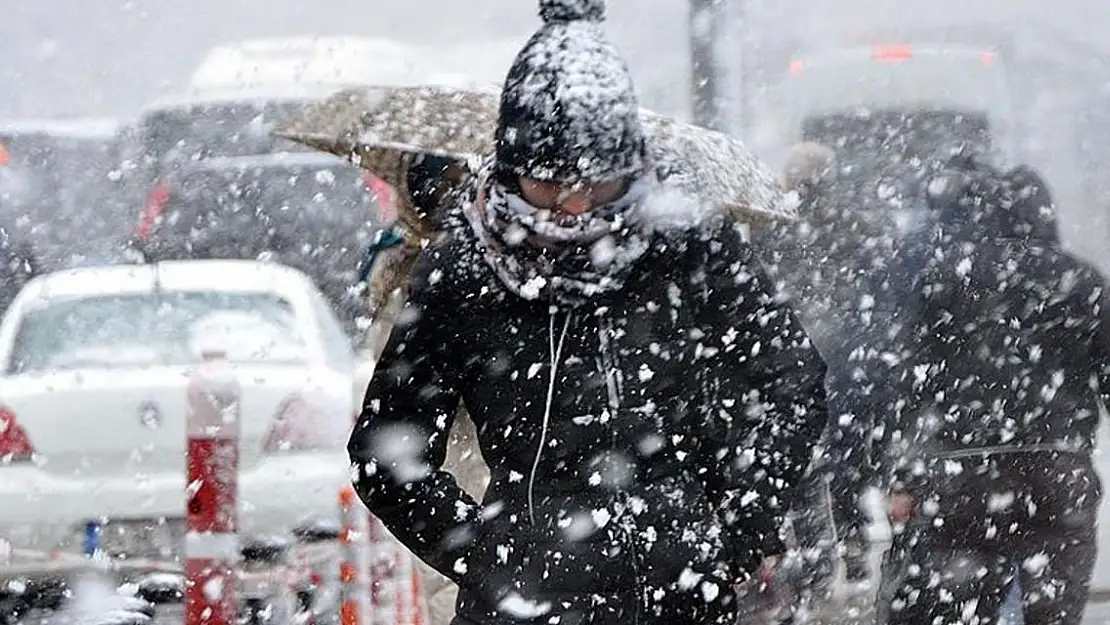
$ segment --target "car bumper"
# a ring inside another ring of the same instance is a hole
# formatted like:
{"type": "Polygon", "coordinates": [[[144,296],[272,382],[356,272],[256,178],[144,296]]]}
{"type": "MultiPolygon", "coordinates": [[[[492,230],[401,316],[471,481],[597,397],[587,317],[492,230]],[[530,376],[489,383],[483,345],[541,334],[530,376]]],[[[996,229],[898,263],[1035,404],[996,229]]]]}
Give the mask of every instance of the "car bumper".
{"type": "MultiPolygon", "coordinates": [[[[185,514],[185,476],[161,475],[154,477],[72,479],[50,474],[34,467],[0,466],[0,535],[18,549],[53,550],[78,536],[86,520],[102,518],[134,519],[182,518],[185,514]]],[[[310,518],[338,518],[338,490],[350,482],[349,462],[344,452],[324,454],[277,456],[268,458],[241,472],[239,480],[239,526],[242,535],[283,532],[310,518]]]]}

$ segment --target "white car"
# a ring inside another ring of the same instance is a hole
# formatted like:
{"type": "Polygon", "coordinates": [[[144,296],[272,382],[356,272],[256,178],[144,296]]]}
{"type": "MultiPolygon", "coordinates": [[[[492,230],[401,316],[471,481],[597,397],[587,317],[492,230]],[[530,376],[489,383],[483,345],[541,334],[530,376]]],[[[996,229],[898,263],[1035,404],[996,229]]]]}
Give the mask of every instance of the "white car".
{"type": "Polygon", "coordinates": [[[345,446],[355,408],[351,391],[356,367],[349,343],[322,295],[303,273],[277,264],[253,261],[215,260],[84,268],[43,275],[26,285],[0,323],[0,536],[19,549],[80,552],[87,522],[101,522],[101,548],[111,555],[167,560],[179,552],[185,512],[185,422],[187,377],[205,347],[224,348],[242,386],[239,494],[239,521],[243,535],[289,530],[308,517],[335,517],[339,489],[350,482],[345,446]]]}

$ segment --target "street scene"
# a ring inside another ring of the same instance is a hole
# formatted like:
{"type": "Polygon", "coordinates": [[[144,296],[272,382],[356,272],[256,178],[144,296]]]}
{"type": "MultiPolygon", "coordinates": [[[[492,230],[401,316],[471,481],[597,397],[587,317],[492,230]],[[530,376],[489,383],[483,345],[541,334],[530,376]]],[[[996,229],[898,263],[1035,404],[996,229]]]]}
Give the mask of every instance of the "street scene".
{"type": "Polygon", "coordinates": [[[1110,511],[1101,485],[1110,475],[1110,141],[1110,5],[1084,0],[824,0],[411,0],[405,3],[269,0],[5,0],[0,12],[0,217],[0,625],[1099,625],[1110,624],[1110,511]]]}

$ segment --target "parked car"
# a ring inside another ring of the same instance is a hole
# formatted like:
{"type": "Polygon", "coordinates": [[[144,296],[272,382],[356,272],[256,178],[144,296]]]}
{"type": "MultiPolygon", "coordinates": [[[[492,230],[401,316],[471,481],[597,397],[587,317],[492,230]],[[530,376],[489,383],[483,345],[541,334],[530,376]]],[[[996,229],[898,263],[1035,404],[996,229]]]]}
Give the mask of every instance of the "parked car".
{"type": "Polygon", "coordinates": [[[185,427],[187,374],[198,364],[202,348],[218,345],[225,349],[242,385],[239,496],[239,523],[245,535],[290,529],[309,515],[334,515],[337,489],[350,482],[344,445],[353,417],[352,381],[355,367],[351,349],[330,307],[308,277],[297,270],[272,263],[222,260],[79,268],[40,276],[26,286],[0,323],[0,533],[17,548],[79,552],[87,520],[102,524],[101,548],[109,555],[166,559],[180,555],[185,509],[185,427]]]}
{"type": "Polygon", "coordinates": [[[90,258],[104,258],[118,242],[119,227],[133,217],[123,205],[115,201],[117,152],[120,125],[115,119],[29,119],[0,122],[0,149],[4,156],[0,160],[0,223],[12,230],[12,235],[31,244],[44,269],[52,270],[86,262],[90,258]]]}
{"type": "Polygon", "coordinates": [[[155,201],[149,202],[135,227],[134,248],[145,261],[200,259],[220,259],[273,260],[297,268],[311,277],[339,316],[345,332],[354,340],[359,334],[358,321],[364,307],[353,291],[361,253],[378,229],[378,214],[365,172],[339,158],[321,153],[287,153],[274,155],[204,159],[181,167],[161,185],[155,201]]]}
{"type": "Polygon", "coordinates": [[[295,93],[283,89],[262,91],[223,90],[162,99],[148,105],[128,128],[121,147],[119,168],[125,195],[134,215],[157,195],[159,186],[179,166],[207,158],[263,155],[301,149],[290,142],[274,139],[268,135],[274,124],[296,113],[309,104],[332,93],[332,89],[295,93]]]}

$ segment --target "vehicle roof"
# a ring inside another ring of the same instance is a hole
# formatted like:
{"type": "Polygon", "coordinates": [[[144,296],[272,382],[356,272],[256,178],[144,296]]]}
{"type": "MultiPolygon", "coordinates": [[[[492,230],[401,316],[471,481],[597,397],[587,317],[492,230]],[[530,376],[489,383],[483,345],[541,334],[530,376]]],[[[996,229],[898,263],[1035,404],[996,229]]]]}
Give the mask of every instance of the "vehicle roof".
{"type": "Polygon", "coordinates": [[[274,102],[314,102],[330,96],[336,92],[350,86],[341,84],[329,85],[308,84],[310,85],[270,85],[247,89],[243,88],[199,89],[164,96],[145,105],[140,111],[140,115],[169,110],[208,106],[216,106],[224,104],[251,104],[262,105],[274,102]]]}
{"type": "Polygon", "coordinates": [[[382,37],[336,36],[301,36],[249,39],[225,43],[212,48],[191,75],[190,86],[195,89],[225,88],[248,85],[260,86],[278,84],[311,84],[348,86],[373,84],[402,85],[447,83],[451,85],[500,83],[524,41],[513,39],[481,39],[457,42],[438,42],[434,45],[408,43],[382,37]]]}
{"type": "Polygon", "coordinates": [[[111,139],[123,124],[120,120],[113,118],[29,118],[27,119],[16,119],[0,120],[0,134],[8,135],[15,134],[40,134],[57,135],[74,138],[85,139],[111,139]]]}
{"type": "Polygon", "coordinates": [[[430,45],[405,43],[389,39],[350,36],[306,37],[248,39],[219,45],[211,49],[194,72],[188,90],[165,96],[143,107],[143,112],[227,103],[323,99],[345,88],[378,85],[394,87],[433,84],[452,86],[500,86],[523,41],[514,39],[477,40],[430,45]]]}
{"type": "Polygon", "coordinates": [[[168,261],[151,264],[133,264],[75,268],[54,272],[36,277],[23,288],[18,299],[24,302],[49,299],[146,292],[158,285],[167,291],[206,291],[252,293],[274,293],[290,299],[302,298],[306,290],[315,288],[309,278],[300,271],[280,264],[249,260],[187,260],[183,261],[168,261]]]}
{"type": "Polygon", "coordinates": [[[412,46],[388,39],[346,36],[324,37],[309,37],[303,36],[248,39],[221,44],[211,49],[189,78],[189,85],[199,88],[234,86],[244,84],[264,84],[278,82],[298,83],[302,82],[323,83],[361,82],[373,79],[373,75],[395,75],[399,67],[413,62],[414,55],[412,46]]]}

